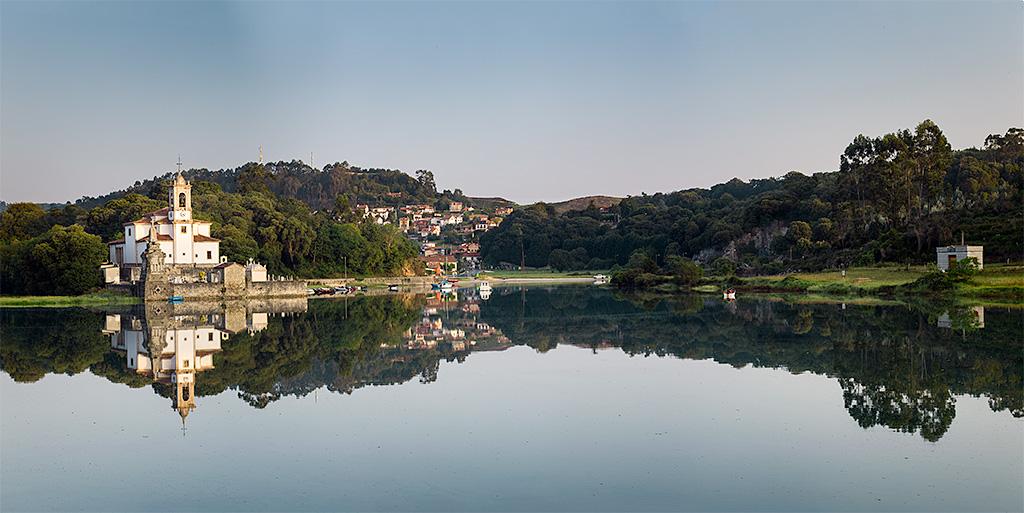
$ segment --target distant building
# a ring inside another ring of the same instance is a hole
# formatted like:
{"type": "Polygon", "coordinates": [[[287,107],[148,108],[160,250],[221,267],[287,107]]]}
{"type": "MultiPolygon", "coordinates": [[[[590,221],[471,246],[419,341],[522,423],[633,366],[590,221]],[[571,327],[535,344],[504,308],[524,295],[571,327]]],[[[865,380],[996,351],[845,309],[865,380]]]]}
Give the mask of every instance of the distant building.
{"type": "Polygon", "coordinates": [[[431,272],[438,275],[447,273],[452,274],[456,273],[458,268],[458,264],[457,260],[454,256],[450,255],[437,254],[437,255],[422,257],[425,264],[426,269],[431,272]]]}
{"type": "Polygon", "coordinates": [[[983,246],[972,246],[962,245],[945,246],[936,248],[937,258],[937,265],[940,270],[947,271],[956,262],[971,257],[976,258],[979,269],[983,268],[983,246]]]}
{"type": "Polygon", "coordinates": [[[512,213],[513,211],[513,207],[509,207],[505,206],[506,207],[497,207],[495,210],[495,214],[499,216],[506,216],[512,213]]]}
{"type": "Polygon", "coordinates": [[[462,202],[454,201],[449,204],[449,212],[456,213],[462,212],[464,206],[462,202]]]}

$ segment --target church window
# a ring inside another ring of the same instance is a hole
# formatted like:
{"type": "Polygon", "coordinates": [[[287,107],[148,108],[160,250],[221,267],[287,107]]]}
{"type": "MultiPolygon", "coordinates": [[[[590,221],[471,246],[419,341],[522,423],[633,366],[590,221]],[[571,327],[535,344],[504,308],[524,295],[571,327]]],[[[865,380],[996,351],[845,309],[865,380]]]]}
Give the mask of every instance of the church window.
{"type": "Polygon", "coordinates": [[[209,341],[213,341],[214,337],[212,332],[211,332],[209,333],[208,334],[208,339],[209,341]]]}
{"type": "Polygon", "coordinates": [[[190,361],[188,360],[184,360],[184,368],[189,368],[190,366],[190,361]]]}
{"type": "Polygon", "coordinates": [[[212,259],[212,251],[207,251],[206,253],[206,257],[208,260],[212,259]]]}
{"type": "Polygon", "coordinates": [[[185,208],[186,204],[186,197],[185,193],[179,193],[178,200],[178,204],[179,208],[185,208]]]}
{"type": "Polygon", "coordinates": [[[132,229],[130,228],[128,228],[128,236],[131,236],[132,234],[132,229]]]}

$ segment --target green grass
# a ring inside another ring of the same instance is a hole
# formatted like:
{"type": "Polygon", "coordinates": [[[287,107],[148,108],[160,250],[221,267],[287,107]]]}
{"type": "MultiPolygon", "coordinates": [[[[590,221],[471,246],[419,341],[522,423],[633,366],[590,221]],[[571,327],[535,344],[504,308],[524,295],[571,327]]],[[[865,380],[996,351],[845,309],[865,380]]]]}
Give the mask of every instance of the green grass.
{"type": "Polygon", "coordinates": [[[537,269],[533,270],[525,270],[521,271],[515,270],[510,271],[504,270],[487,271],[479,274],[478,279],[496,278],[503,279],[547,278],[591,278],[597,274],[601,274],[610,275],[610,271],[582,271],[564,272],[548,269],[537,269]]]}
{"type": "Polygon", "coordinates": [[[897,286],[913,282],[927,273],[927,266],[911,266],[909,270],[904,266],[894,266],[890,267],[860,267],[848,269],[844,278],[840,271],[833,271],[813,273],[795,273],[791,275],[758,277],[750,279],[767,284],[778,283],[789,277],[808,284],[808,290],[813,291],[822,287],[839,285],[854,289],[859,289],[870,291],[886,286],[897,286]]]}
{"type": "Polygon", "coordinates": [[[101,291],[77,296],[0,296],[0,307],[58,307],[81,306],[127,305],[139,303],[139,298],[122,294],[101,291]]]}
{"type": "MultiPolygon", "coordinates": [[[[770,292],[797,292],[809,294],[822,294],[839,296],[888,295],[927,293],[927,291],[917,291],[912,284],[930,271],[928,266],[882,266],[850,268],[844,278],[839,271],[739,278],[735,286],[742,290],[770,292]]],[[[994,299],[1013,302],[1024,302],[1024,266],[1013,264],[992,264],[967,281],[958,284],[951,290],[943,295],[971,298],[994,299]]],[[[701,291],[716,284],[702,286],[701,291]]]]}

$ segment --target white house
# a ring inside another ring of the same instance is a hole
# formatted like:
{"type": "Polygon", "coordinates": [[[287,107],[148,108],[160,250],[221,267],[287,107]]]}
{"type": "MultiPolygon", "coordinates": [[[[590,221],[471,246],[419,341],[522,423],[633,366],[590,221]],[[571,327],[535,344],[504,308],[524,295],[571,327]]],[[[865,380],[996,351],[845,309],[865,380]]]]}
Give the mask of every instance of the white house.
{"type": "Polygon", "coordinates": [[[947,271],[956,262],[971,257],[976,258],[979,269],[983,268],[983,246],[971,246],[963,245],[958,245],[939,247],[936,248],[937,258],[937,265],[940,270],[947,271]]]}
{"type": "Polygon", "coordinates": [[[166,256],[165,263],[172,264],[216,265],[220,262],[219,247],[219,240],[210,236],[211,222],[192,219],[191,194],[191,184],[179,173],[173,182],[168,196],[168,207],[143,215],[140,219],[124,224],[124,238],[109,243],[109,258],[112,263],[119,265],[141,265],[143,252],[150,240],[157,241],[161,249],[166,256]]]}

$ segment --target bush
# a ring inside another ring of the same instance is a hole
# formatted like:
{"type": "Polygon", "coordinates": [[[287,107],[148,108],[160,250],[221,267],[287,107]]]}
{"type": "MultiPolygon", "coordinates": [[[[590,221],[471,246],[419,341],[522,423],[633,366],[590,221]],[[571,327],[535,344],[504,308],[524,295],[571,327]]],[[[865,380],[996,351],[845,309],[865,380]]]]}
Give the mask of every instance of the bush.
{"type": "Polygon", "coordinates": [[[956,261],[949,269],[947,273],[950,278],[955,281],[965,281],[976,275],[979,271],[979,267],[977,259],[973,257],[969,257],[964,259],[956,261]]]}
{"type": "Polygon", "coordinates": [[[725,257],[721,257],[712,262],[712,269],[716,276],[723,277],[727,277],[735,275],[736,268],[736,264],[732,261],[725,257]]]}
{"type": "Polygon", "coordinates": [[[703,270],[696,264],[690,260],[679,256],[672,255],[666,259],[666,263],[668,270],[677,284],[685,286],[691,286],[697,284],[701,279],[703,275],[703,270]]]}

